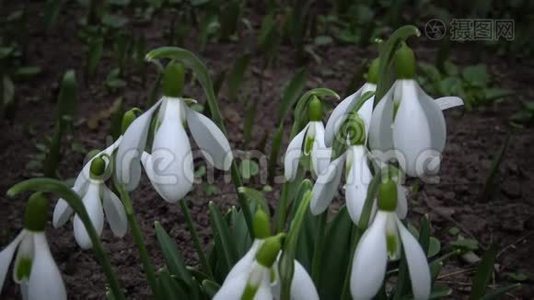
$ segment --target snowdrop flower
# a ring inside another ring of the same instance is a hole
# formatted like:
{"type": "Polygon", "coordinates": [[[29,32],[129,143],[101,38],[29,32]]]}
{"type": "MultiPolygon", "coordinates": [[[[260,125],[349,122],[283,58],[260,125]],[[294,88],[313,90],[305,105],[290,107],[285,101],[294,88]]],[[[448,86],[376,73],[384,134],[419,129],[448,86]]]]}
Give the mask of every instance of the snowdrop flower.
{"type": "Polygon", "coordinates": [[[290,181],[295,179],[297,173],[300,160],[303,155],[310,158],[311,162],[311,171],[317,176],[323,173],[326,169],[330,161],[331,150],[327,148],[324,142],[325,129],[322,120],[322,104],[318,97],[313,97],[308,106],[309,118],[309,122],[291,141],[288,146],[284,159],[284,174],[286,179],[290,181]]]}
{"type": "MultiPolygon", "coordinates": [[[[248,252],[238,261],[230,271],[221,287],[213,299],[216,300],[232,300],[249,299],[266,300],[279,299],[281,290],[280,277],[277,266],[277,262],[279,258],[280,244],[280,235],[276,236],[271,236],[268,217],[263,211],[259,210],[256,214],[254,220],[254,232],[256,238],[248,252]]],[[[312,280],[304,268],[296,259],[294,262],[294,273],[290,289],[291,299],[298,300],[311,300],[320,299],[312,280]]]]}
{"type": "Polygon", "coordinates": [[[383,283],[386,272],[388,258],[392,260],[399,259],[402,247],[407,263],[414,299],[429,299],[431,287],[431,276],[426,256],[417,240],[408,230],[400,220],[395,212],[397,204],[397,189],[396,184],[390,178],[385,181],[381,183],[379,192],[378,211],[373,221],[360,240],[354,254],[350,284],[351,292],[354,299],[371,299],[376,295],[383,283]]]}
{"type": "MultiPolygon", "coordinates": [[[[358,224],[367,197],[368,189],[372,176],[368,161],[368,152],[365,146],[366,137],[365,132],[366,125],[357,112],[352,112],[347,120],[346,127],[340,129],[341,135],[344,135],[348,145],[347,150],[331,163],[326,171],[320,175],[313,188],[310,209],[313,215],[317,215],[323,213],[327,208],[333,199],[338,189],[343,173],[343,169],[345,169],[345,199],[348,212],[353,222],[358,224]]],[[[404,188],[398,183],[399,197],[398,213],[400,218],[404,218],[407,213],[407,203],[404,188]]],[[[373,202],[372,218],[376,209],[376,203],[373,202]]]]}
{"type": "Polygon", "coordinates": [[[187,124],[193,138],[210,164],[219,169],[224,170],[229,170],[233,158],[229,143],[220,128],[208,118],[188,107],[184,99],[179,97],[182,88],[184,72],[182,65],[170,62],[167,67],[164,76],[164,97],[148,110],[133,121],[125,132],[121,143],[117,151],[115,171],[117,179],[131,191],[138,185],[141,173],[141,162],[154,188],[167,202],[175,202],[184,197],[192,188],[194,177],[193,160],[190,142],[183,125],[187,124]],[[150,153],[144,153],[147,142],[148,133],[151,128],[151,120],[157,111],[156,120],[154,128],[154,136],[150,153]]]}
{"type": "Polygon", "coordinates": [[[415,69],[415,60],[413,51],[403,44],[396,54],[395,60],[398,79],[387,93],[377,104],[372,115],[369,136],[370,149],[384,151],[395,150],[397,158],[401,167],[409,176],[417,176],[422,177],[426,175],[435,173],[439,170],[441,153],[444,149],[446,138],[446,125],[442,110],[463,105],[462,99],[455,97],[442,97],[435,100],[426,94],[414,79],[415,69]]]}
{"type": "MultiPolygon", "coordinates": [[[[80,196],[95,229],[99,236],[103,230],[104,220],[104,215],[107,220],[114,235],[118,237],[122,237],[127,233],[128,223],[124,207],[120,199],[104,183],[105,172],[108,164],[104,158],[112,153],[117,144],[117,142],[105,150],[95,156],[90,162],[86,164],[77,178],[72,189],[80,196]]],[[[60,199],[55,206],[53,217],[53,224],[56,228],[65,224],[70,218],[74,212],[64,199],[60,199]]],[[[73,222],[74,236],[77,243],[82,249],[88,249],[92,247],[92,243],[83,223],[76,213],[73,222]]]]}
{"type": "Polygon", "coordinates": [[[35,300],[58,300],[67,299],[67,293],[59,270],[50,252],[44,230],[47,221],[48,201],[42,194],[36,193],[31,196],[26,207],[25,215],[24,228],[11,243],[0,252],[0,292],[1,292],[9,266],[16,251],[17,252],[13,269],[13,278],[16,283],[20,284],[22,293],[24,299],[35,300]]]}
{"type": "MultiPolygon", "coordinates": [[[[334,109],[327,122],[325,132],[325,143],[328,147],[332,147],[336,136],[349,115],[353,111],[361,96],[368,92],[375,92],[378,80],[379,59],[375,59],[371,64],[370,69],[369,67],[367,82],[357,91],[340,102],[334,109]]],[[[370,96],[357,111],[359,117],[363,120],[365,125],[366,136],[368,132],[373,108],[374,96],[370,96]]]]}

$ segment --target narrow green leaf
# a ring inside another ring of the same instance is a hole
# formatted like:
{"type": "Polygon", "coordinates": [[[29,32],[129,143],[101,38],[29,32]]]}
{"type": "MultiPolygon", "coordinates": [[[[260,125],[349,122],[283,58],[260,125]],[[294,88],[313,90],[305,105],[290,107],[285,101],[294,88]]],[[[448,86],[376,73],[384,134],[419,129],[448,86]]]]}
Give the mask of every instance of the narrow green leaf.
{"type": "Polygon", "coordinates": [[[45,4],[44,13],[45,28],[48,30],[54,26],[57,21],[62,4],[63,0],[47,0],[45,4]]]}
{"type": "Polygon", "coordinates": [[[96,36],[89,39],[88,48],[86,68],[87,73],[89,77],[94,76],[102,56],[104,44],[104,40],[102,36],[96,36]]]}
{"type": "Polygon", "coordinates": [[[495,246],[491,246],[490,249],[485,252],[473,278],[472,282],[472,286],[471,293],[468,299],[472,300],[481,299],[484,295],[486,289],[493,273],[497,253],[497,249],[495,246]]]}
{"type": "Polygon", "coordinates": [[[157,238],[159,245],[165,259],[167,267],[171,274],[176,275],[190,286],[192,285],[192,278],[190,273],[187,269],[182,256],[178,249],[176,244],[174,241],[160,224],[158,221],[154,223],[157,238]]]}
{"type": "Polygon", "coordinates": [[[495,300],[502,299],[504,295],[512,290],[513,290],[520,287],[521,285],[520,283],[516,283],[514,284],[508,285],[497,289],[488,293],[481,298],[481,300],[495,300]]]}
{"type": "Polygon", "coordinates": [[[220,242],[223,257],[227,271],[230,270],[237,260],[237,251],[235,248],[235,243],[231,235],[227,224],[220,212],[213,202],[209,202],[209,208],[210,218],[214,233],[215,239],[220,242]]]}
{"type": "Polygon", "coordinates": [[[213,281],[207,280],[203,280],[202,283],[202,287],[204,292],[208,298],[212,299],[217,292],[220,288],[220,285],[213,281]]]}
{"type": "Polygon", "coordinates": [[[252,56],[248,53],[241,56],[237,59],[233,65],[227,78],[228,96],[229,99],[233,100],[237,99],[238,95],[239,89],[242,84],[245,73],[249,65],[252,56]]]}
{"type": "Polygon", "coordinates": [[[66,117],[70,117],[72,121],[76,113],[77,105],[77,85],[75,71],[73,70],[68,70],[64,75],[62,80],[57,102],[58,102],[58,109],[56,117],[56,120],[60,120],[66,117]]]}
{"type": "Polygon", "coordinates": [[[249,201],[254,203],[256,207],[260,206],[262,210],[267,213],[270,211],[267,200],[264,195],[262,191],[257,190],[253,188],[247,187],[239,187],[237,192],[244,194],[247,198],[249,201]]]}
{"type": "Polygon", "coordinates": [[[307,78],[307,73],[306,69],[302,68],[293,76],[288,85],[284,89],[281,102],[277,112],[277,117],[276,124],[279,124],[286,116],[290,111],[293,106],[299,98],[299,96],[302,92],[305,87],[306,82],[307,78]]]}

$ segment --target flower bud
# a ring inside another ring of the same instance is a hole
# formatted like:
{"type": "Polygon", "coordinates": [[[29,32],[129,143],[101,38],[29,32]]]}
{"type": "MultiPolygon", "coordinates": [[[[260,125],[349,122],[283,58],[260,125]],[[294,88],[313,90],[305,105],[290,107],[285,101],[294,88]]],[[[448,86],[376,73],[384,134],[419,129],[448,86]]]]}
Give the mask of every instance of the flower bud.
{"type": "Polygon", "coordinates": [[[41,193],[35,193],[30,196],[26,205],[24,219],[24,228],[31,231],[35,231],[39,232],[43,232],[47,222],[48,216],[48,199],[41,193]]]}
{"type": "Polygon", "coordinates": [[[183,88],[185,79],[185,69],[183,65],[174,61],[170,61],[167,65],[164,71],[163,78],[163,93],[165,96],[172,97],[176,98],[182,95],[183,88]]]}
{"type": "Polygon", "coordinates": [[[413,79],[415,75],[415,67],[416,69],[415,61],[415,57],[414,52],[405,44],[407,43],[402,42],[401,47],[396,51],[395,56],[395,64],[397,77],[400,79],[413,79]]]}
{"type": "Polygon", "coordinates": [[[375,58],[371,63],[367,74],[367,82],[375,84],[377,84],[379,79],[379,66],[380,62],[379,58],[375,58]]]}
{"type": "Polygon", "coordinates": [[[136,113],[141,111],[137,108],[133,108],[124,113],[122,120],[121,128],[121,132],[123,133],[127,130],[130,125],[136,118],[136,113]]]}
{"type": "Polygon", "coordinates": [[[265,239],[271,236],[269,217],[262,209],[258,209],[254,216],[253,225],[254,234],[255,238],[260,239],[265,239]]]}
{"type": "Polygon", "coordinates": [[[310,121],[321,121],[323,112],[322,109],[322,104],[320,100],[317,96],[313,96],[313,97],[309,103],[308,108],[309,117],[310,121]]]}
{"type": "Polygon", "coordinates": [[[104,175],[106,168],[106,161],[101,157],[103,156],[98,156],[92,160],[90,168],[91,177],[100,177],[103,175],[104,175]]]}
{"type": "Polygon", "coordinates": [[[281,239],[285,237],[285,234],[278,234],[278,235],[265,239],[262,245],[256,254],[256,261],[261,265],[265,267],[269,268],[273,265],[277,258],[279,252],[281,248],[281,239]]]}
{"type": "Polygon", "coordinates": [[[397,185],[392,179],[388,178],[380,184],[378,196],[378,206],[380,210],[389,211],[395,211],[397,204],[397,185]]]}

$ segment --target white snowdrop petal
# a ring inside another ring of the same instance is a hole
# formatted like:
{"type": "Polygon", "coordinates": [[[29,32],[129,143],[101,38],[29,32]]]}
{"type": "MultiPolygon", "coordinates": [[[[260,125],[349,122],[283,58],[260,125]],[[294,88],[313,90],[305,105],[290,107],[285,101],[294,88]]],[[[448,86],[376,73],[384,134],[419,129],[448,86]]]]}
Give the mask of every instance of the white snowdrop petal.
{"type": "Polygon", "coordinates": [[[376,216],[370,227],[366,230],[357,246],[354,256],[353,261],[350,282],[351,293],[354,299],[371,299],[376,295],[382,285],[385,275],[387,264],[387,250],[385,232],[387,220],[388,216],[386,212],[378,211],[376,216]]]}
{"type": "Polygon", "coordinates": [[[4,248],[0,253],[0,294],[1,294],[4,282],[11,262],[15,251],[26,234],[27,234],[25,230],[22,230],[9,245],[4,248]]]}
{"type": "MultiPolygon", "coordinates": [[[[100,191],[101,183],[95,182],[91,182],[85,195],[82,200],[94,228],[99,236],[103,230],[104,220],[104,216],[102,204],[100,196],[100,191]]],[[[92,247],[92,243],[83,223],[77,214],[75,215],[73,224],[74,234],[75,239],[79,246],[83,249],[88,249],[92,247]]]]}
{"type": "Polygon", "coordinates": [[[403,186],[399,184],[397,184],[397,204],[396,213],[399,218],[402,219],[406,218],[408,210],[407,195],[408,192],[406,187],[403,186]]]}
{"type": "Polygon", "coordinates": [[[335,195],[341,179],[343,167],[346,155],[344,154],[339,157],[330,163],[328,169],[319,176],[316,181],[312,190],[312,197],[310,205],[310,209],[313,215],[317,215],[325,211],[335,195]]]}
{"type": "Polygon", "coordinates": [[[421,153],[432,147],[432,134],[430,124],[423,106],[423,101],[418,100],[417,83],[413,80],[398,80],[402,94],[399,107],[395,117],[393,129],[394,146],[399,152],[403,159],[399,159],[399,163],[402,169],[410,176],[418,176],[424,174],[418,174],[416,169],[417,161],[421,153]]]}
{"type": "Polygon", "coordinates": [[[67,299],[67,293],[59,270],[52,256],[44,233],[42,232],[34,233],[35,253],[28,285],[28,299],[32,300],[36,299],[49,300],[58,300],[67,299]]]}
{"type": "Polygon", "coordinates": [[[296,260],[294,262],[294,273],[291,285],[291,300],[312,300],[319,299],[318,293],[312,279],[303,266],[296,260]]]}
{"type": "Polygon", "coordinates": [[[215,295],[214,294],[213,300],[240,300],[247,283],[248,273],[244,272],[233,277],[229,280],[224,282],[224,283],[215,295]]]}
{"type": "Polygon", "coordinates": [[[122,140],[118,148],[115,160],[115,172],[116,176],[121,183],[125,184],[128,190],[131,191],[136,188],[139,182],[141,174],[140,158],[145,148],[149,129],[151,123],[152,115],[161,104],[163,99],[161,99],[148,110],[133,121],[123,135],[122,140]]]}
{"type": "Polygon", "coordinates": [[[53,216],[53,226],[56,228],[63,226],[69,219],[72,215],[74,211],[73,210],[64,199],[59,199],[56,204],[54,209],[53,216]]]}
{"type": "Polygon", "coordinates": [[[326,147],[324,140],[324,127],[322,122],[318,121],[313,121],[315,122],[310,122],[310,126],[312,126],[315,128],[314,133],[315,133],[314,140],[312,147],[311,157],[312,167],[314,172],[317,176],[321,174],[326,171],[330,162],[331,154],[331,149],[326,147]]]}
{"type": "Polygon", "coordinates": [[[430,271],[426,256],[420,245],[413,235],[407,230],[400,220],[397,220],[398,227],[408,267],[414,299],[428,299],[431,291],[431,278],[430,271]]]}
{"type": "Polygon", "coordinates": [[[203,153],[209,163],[222,170],[229,170],[233,159],[232,151],[229,143],[226,137],[220,128],[211,120],[205,116],[191,109],[187,108],[187,122],[192,135],[195,141],[203,153]]]}
{"type": "Polygon", "coordinates": [[[106,218],[114,235],[118,237],[122,237],[126,234],[128,227],[128,222],[124,206],[118,196],[105,186],[102,186],[103,206],[106,218]]]}
{"type": "MultiPolygon", "coordinates": [[[[365,147],[361,145],[357,146],[352,146],[349,150],[349,155],[352,155],[350,169],[346,180],[345,189],[346,206],[349,214],[354,223],[358,224],[367,195],[368,187],[372,177],[365,154],[365,147]]],[[[374,210],[372,214],[374,216],[374,210]]]]}
{"type": "Polygon", "coordinates": [[[386,94],[380,100],[373,111],[370,122],[368,135],[369,141],[369,145],[372,150],[378,150],[385,151],[393,149],[393,133],[392,129],[394,109],[393,100],[393,96],[395,88],[395,83],[386,94]]]}
{"type": "Polygon", "coordinates": [[[414,82],[417,92],[417,97],[420,103],[423,108],[427,118],[431,136],[431,141],[432,141],[430,150],[434,150],[440,152],[442,152],[445,146],[446,140],[446,124],[444,116],[442,111],[440,107],[435,100],[426,94],[418,84],[414,82]]]}
{"type": "Polygon", "coordinates": [[[463,100],[461,98],[452,96],[448,96],[444,97],[441,97],[434,100],[435,102],[442,111],[451,108],[459,106],[463,106],[464,104],[463,100]]]}
{"type": "Polygon", "coordinates": [[[168,99],[164,115],[161,123],[155,134],[151,155],[145,159],[143,164],[149,179],[162,198],[169,202],[175,202],[183,198],[192,188],[194,178],[193,161],[190,143],[187,135],[182,125],[181,120],[182,100],[176,99],[168,99]]]}
{"type": "Polygon", "coordinates": [[[284,175],[286,180],[290,181],[295,179],[298,169],[299,161],[302,155],[303,149],[304,138],[305,138],[308,127],[307,125],[303,130],[296,135],[291,141],[288,146],[284,158],[284,175]]]}
{"type": "Polygon", "coordinates": [[[263,240],[256,239],[253,243],[250,248],[244,256],[235,264],[227,275],[223,284],[224,284],[228,281],[234,280],[232,279],[242,273],[247,273],[250,269],[254,262],[256,253],[263,242],[263,240]]]}
{"type": "Polygon", "coordinates": [[[335,107],[330,116],[326,124],[325,133],[325,144],[330,147],[331,147],[334,141],[335,137],[339,130],[342,124],[343,124],[352,108],[353,108],[356,101],[355,100],[359,98],[363,89],[363,85],[359,90],[344,99],[335,107]]]}

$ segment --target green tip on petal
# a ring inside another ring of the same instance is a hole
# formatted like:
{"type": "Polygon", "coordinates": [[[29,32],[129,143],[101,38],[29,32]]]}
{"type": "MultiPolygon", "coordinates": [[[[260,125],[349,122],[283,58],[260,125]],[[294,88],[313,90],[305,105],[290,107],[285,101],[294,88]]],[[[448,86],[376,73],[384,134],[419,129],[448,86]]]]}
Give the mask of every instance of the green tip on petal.
{"type": "Polygon", "coordinates": [[[258,289],[258,286],[253,286],[247,283],[243,292],[242,297],[241,295],[241,300],[253,300],[255,296],[258,289]]]}
{"type": "Polygon", "coordinates": [[[413,50],[406,45],[403,41],[400,47],[395,54],[395,65],[397,77],[401,79],[413,79],[415,75],[415,67],[416,69],[415,60],[415,56],[413,50]]]}
{"type": "Polygon", "coordinates": [[[137,116],[136,114],[140,112],[141,112],[141,110],[137,108],[133,108],[124,113],[122,120],[121,129],[121,133],[122,131],[123,135],[133,121],[135,120],[137,116]]]}
{"type": "Polygon", "coordinates": [[[185,77],[185,69],[183,64],[174,61],[170,61],[167,65],[164,71],[163,78],[163,94],[168,97],[176,98],[181,96],[184,85],[185,77]]]}
{"type": "Polygon", "coordinates": [[[265,239],[271,236],[269,217],[262,209],[258,209],[254,216],[253,225],[254,234],[255,238],[260,239],[265,239]]]}
{"type": "Polygon", "coordinates": [[[256,254],[256,261],[261,265],[265,267],[270,268],[274,263],[282,246],[282,240],[285,236],[285,234],[278,234],[278,235],[265,239],[262,245],[256,254]]]}
{"type": "Polygon", "coordinates": [[[377,84],[379,79],[379,68],[380,62],[379,58],[375,58],[371,63],[367,74],[367,82],[375,84],[377,84]]]}
{"type": "Polygon", "coordinates": [[[389,178],[382,182],[379,188],[378,201],[378,205],[380,210],[389,211],[395,211],[397,204],[397,184],[391,179],[389,178]]]}
{"type": "Polygon", "coordinates": [[[104,175],[106,168],[106,161],[100,156],[98,157],[94,158],[91,163],[90,170],[91,176],[94,177],[100,177],[103,175],[104,175]]]}
{"type": "Polygon", "coordinates": [[[323,112],[322,108],[322,104],[320,100],[317,96],[313,96],[308,106],[309,117],[310,121],[321,121],[323,112]]]}
{"type": "Polygon", "coordinates": [[[47,222],[48,216],[48,199],[41,193],[35,193],[30,196],[26,205],[24,219],[24,227],[31,231],[35,231],[40,232],[44,231],[47,222]]]}

